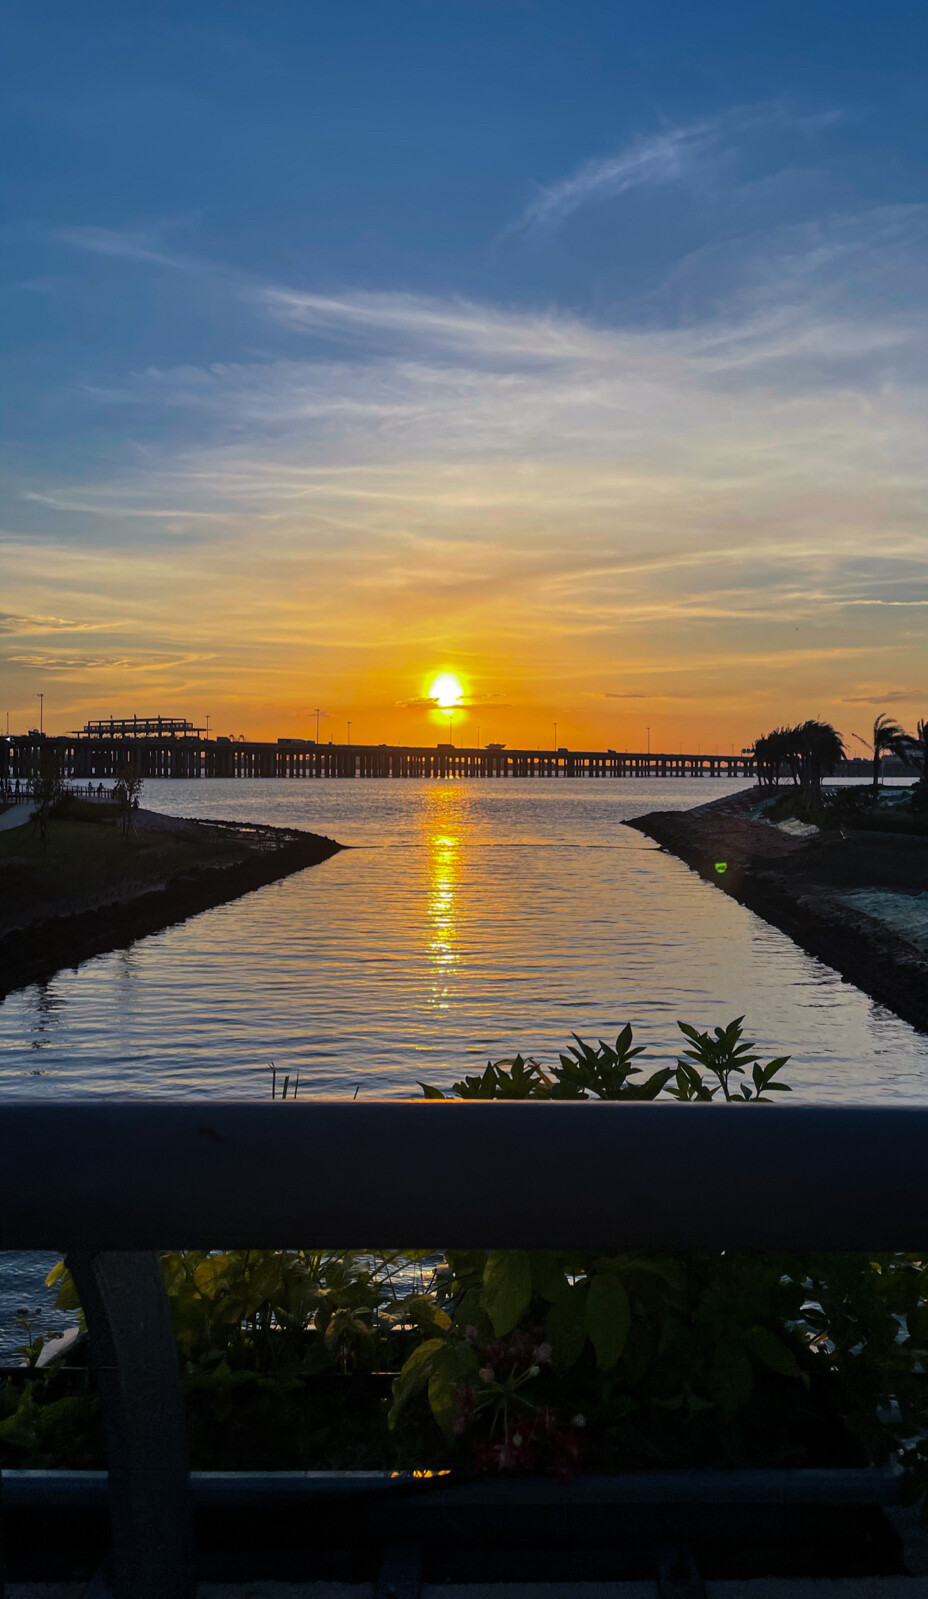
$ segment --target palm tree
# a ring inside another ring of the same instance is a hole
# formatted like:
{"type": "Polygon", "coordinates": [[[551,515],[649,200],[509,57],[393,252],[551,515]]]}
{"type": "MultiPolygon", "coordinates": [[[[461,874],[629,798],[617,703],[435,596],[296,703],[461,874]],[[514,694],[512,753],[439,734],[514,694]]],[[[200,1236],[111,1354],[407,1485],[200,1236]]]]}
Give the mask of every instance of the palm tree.
{"type": "MultiPolygon", "coordinates": [[[[911,742],[900,726],[889,718],[888,713],[880,713],[874,721],[870,746],[872,750],[873,774],[872,782],[874,804],[878,801],[883,754],[894,754],[906,761],[906,746],[911,742]]],[[[859,741],[866,744],[866,740],[855,734],[859,741]]]]}
{"type": "Polygon", "coordinates": [[[799,780],[799,762],[800,752],[799,729],[782,727],[755,740],[754,750],[756,758],[758,779],[761,787],[778,788],[781,772],[784,767],[788,769],[795,785],[799,780]]]}
{"type": "Polygon", "coordinates": [[[928,718],[917,721],[916,736],[903,734],[898,752],[905,763],[920,774],[912,801],[913,805],[920,810],[928,807],[928,718]]]}
{"type": "Polygon", "coordinates": [[[845,757],[845,749],[841,735],[829,724],[812,719],[807,721],[794,731],[798,734],[800,757],[800,782],[805,792],[808,809],[817,809],[821,804],[821,785],[823,776],[830,775],[845,757]]]}

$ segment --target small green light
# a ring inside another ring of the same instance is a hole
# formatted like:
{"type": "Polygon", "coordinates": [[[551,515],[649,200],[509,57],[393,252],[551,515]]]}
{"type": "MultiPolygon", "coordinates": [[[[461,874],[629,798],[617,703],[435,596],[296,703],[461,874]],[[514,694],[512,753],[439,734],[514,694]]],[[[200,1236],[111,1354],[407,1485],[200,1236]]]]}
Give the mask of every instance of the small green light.
{"type": "Polygon", "coordinates": [[[727,862],[715,862],[715,871],[720,874],[724,874],[727,869],[727,862]]]}

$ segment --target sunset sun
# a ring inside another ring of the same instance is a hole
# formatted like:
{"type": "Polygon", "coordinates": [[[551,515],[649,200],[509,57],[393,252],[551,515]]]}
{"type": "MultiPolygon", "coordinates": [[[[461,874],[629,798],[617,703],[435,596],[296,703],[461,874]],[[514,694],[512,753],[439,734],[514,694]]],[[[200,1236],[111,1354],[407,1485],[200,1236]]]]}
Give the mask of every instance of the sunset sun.
{"type": "Polygon", "coordinates": [[[447,710],[452,709],[459,705],[463,696],[463,689],[459,680],[455,675],[448,673],[442,673],[432,681],[429,691],[429,698],[435,702],[440,708],[447,710]]]}

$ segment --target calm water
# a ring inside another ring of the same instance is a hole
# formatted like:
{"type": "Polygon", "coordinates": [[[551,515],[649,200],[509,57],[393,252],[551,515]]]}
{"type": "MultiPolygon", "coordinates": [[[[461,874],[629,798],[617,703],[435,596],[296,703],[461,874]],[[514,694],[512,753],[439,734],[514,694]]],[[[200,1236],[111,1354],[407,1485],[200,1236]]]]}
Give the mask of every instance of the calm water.
{"type": "Polygon", "coordinates": [[[773,1051],[793,1054],[790,1080],[804,1096],[833,1099],[924,1098],[928,1092],[928,1041],[622,822],[650,808],[691,807],[733,787],[722,782],[548,781],[498,783],[213,781],[147,783],[145,804],[180,815],[251,819],[307,827],[355,847],[324,863],[8,998],[0,1010],[2,1092],[42,1096],[109,1094],[260,1097],[269,1092],[268,1062],[301,1075],[301,1092],[401,1096],[421,1078],[444,1082],[488,1057],[522,1049],[551,1059],[573,1032],[612,1037],[628,1018],[659,1058],[675,1050],[677,1016],[705,1026],[745,1011],[754,1037],[773,1051]]]}
{"type": "MultiPolygon", "coordinates": [[[[41,1097],[98,1094],[264,1097],[269,1091],[268,1061],[301,1077],[301,1092],[403,1096],[421,1079],[441,1084],[519,1048],[550,1061],[575,1031],[590,1038],[613,1036],[628,1019],[657,1061],[673,1057],[679,1017],[705,1027],[746,1012],[751,1034],[766,1050],[793,1056],[787,1075],[798,1097],[844,1101],[928,1098],[928,1040],[631,829],[622,820],[653,808],[686,808],[734,789],[729,782],[548,781],[491,783],[218,781],[146,783],[144,804],[179,815],[248,819],[305,827],[355,846],[323,864],[9,997],[0,1008],[0,1093],[41,1097]]],[[[6,1273],[3,1300],[26,1303],[25,1284],[6,1273]]]]}

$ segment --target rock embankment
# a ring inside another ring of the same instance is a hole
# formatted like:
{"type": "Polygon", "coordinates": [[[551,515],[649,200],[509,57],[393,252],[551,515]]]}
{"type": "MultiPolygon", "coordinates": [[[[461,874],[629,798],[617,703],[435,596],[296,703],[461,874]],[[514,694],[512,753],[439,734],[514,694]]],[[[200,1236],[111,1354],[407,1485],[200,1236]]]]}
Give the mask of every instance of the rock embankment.
{"type": "Polygon", "coordinates": [[[203,822],[138,811],[129,840],[123,839],[116,821],[67,818],[50,822],[45,851],[33,826],[20,827],[3,835],[0,873],[0,995],[52,976],[55,972],[114,949],[322,861],[343,847],[326,837],[299,830],[223,822],[203,822]]]}
{"type": "Polygon", "coordinates": [[[684,812],[652,812],[628,823],[680,858],[715,885],[788,934],[795,942],[919,1029],[928,1031],[928,923],[924,911],[928,889],[928,837],[847,829],[801,836],[768,824],[756,816],[757,792],[742,793],[684,812]]]}

